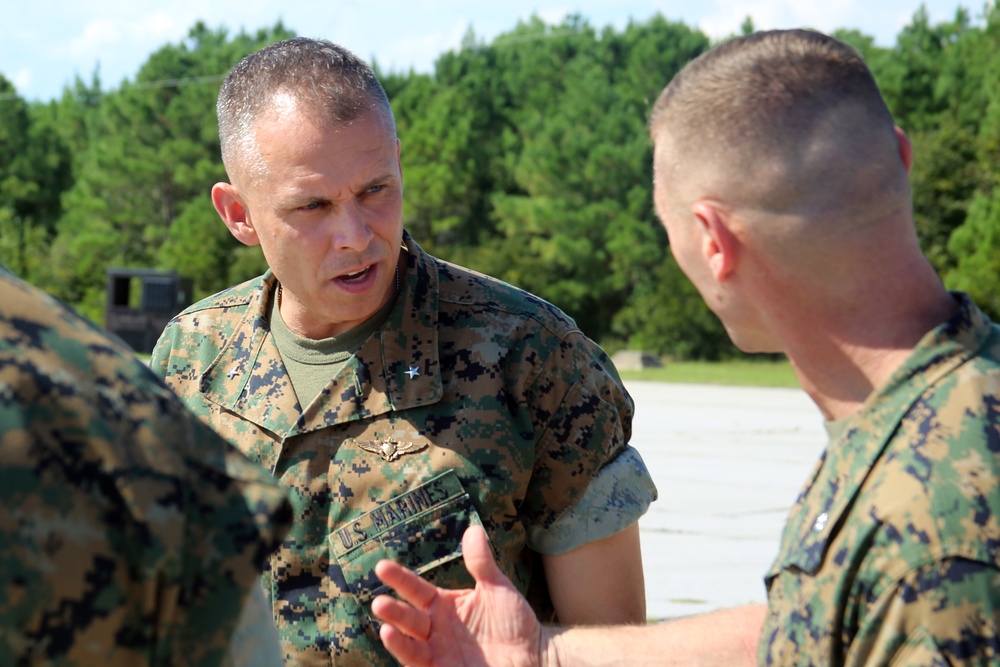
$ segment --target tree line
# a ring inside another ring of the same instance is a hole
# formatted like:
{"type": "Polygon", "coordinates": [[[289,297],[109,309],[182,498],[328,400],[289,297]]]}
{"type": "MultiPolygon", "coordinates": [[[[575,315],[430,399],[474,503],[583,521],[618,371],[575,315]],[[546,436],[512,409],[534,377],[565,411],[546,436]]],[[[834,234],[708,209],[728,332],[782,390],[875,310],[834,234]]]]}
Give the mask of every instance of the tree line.
{"type": "MultiPolygon", "coordinates": [[[[440,55],[431,73],[378,71],[397,116],[405,187],[405,226],[423,247],[435,255],[499,277],[554,302],[575,318],[583,330],[610,350],[632,347],[679,359],[719,359],[737,355],[724,330],[674,263],[651,205],[651,145],[644,126],[657,94],[683,65],[713,45],[701,31],[659,16],[621,28],[595,28],[577,14],[555,25],[533,17],[487,43],[469,30],[460,49],[440,55]]],[[[208,195],[211,184],[224,179],[213,103],[223,76],[243,55],[294,34],[280,22],[271,28],[234,34],[197,23],[181,43],[165,45],[150,56],[132,80],[106,90],[95,72],[89,81],[78,78],[53,102],[26,102],[0,73],[0,261],[28,280],[72,304],[97,323],[103,322],[106,268],[170,268],[194,280],[196,299],[258,274],[266,267],[259,249],[238,245],[217,217],[208,195]]],[[[924,251],[949,287],[969,292],[994,319],[1000,319],[1000,85],[1000,15],[992,1],[977,20],[960,8],[952,20],[933,24],[922,7],[888,47],[877,46],[872,37],[847,27],[833,33],[864,54],[899,125],[909,133],[916,151],[912,173],[915,220],[924,251]]],[[[749,18],[741,30],[754,30],[749,18]]]]}

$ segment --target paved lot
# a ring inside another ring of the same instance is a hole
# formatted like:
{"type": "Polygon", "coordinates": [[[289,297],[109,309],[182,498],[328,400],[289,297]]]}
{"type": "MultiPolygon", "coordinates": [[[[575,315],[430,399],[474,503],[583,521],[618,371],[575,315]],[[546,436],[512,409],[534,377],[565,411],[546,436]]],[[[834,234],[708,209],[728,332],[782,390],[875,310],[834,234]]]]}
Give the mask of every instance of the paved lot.
{"type": "Polygon", "coordinates": [[[671,384],[633,381],[626,384],[637,405],[632,444],[639,449],[659,489],[659,498],[640,522],[646,580],[648,617],[658,619],[683,616],[746,603],[766,601],[762,578],[774,559],[787,512],[827,442],[819,411],[801,390],[671,384]]]}

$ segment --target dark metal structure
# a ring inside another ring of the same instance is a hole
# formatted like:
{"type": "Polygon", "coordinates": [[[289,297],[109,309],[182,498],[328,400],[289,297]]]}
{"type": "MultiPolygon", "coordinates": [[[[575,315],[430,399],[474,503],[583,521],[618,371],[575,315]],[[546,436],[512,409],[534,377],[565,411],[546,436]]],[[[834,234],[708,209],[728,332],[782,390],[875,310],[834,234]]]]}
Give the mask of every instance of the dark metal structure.
{"type": "Polygon", "coordinates": [[[108,269],[107,274],[107,301],[105,315],[105,328],[122,339],[137,352],[150,353],[158,337],[169,320],[192,302],[192,281],[182,277],[172,271],[145,269],[108,269]]]}

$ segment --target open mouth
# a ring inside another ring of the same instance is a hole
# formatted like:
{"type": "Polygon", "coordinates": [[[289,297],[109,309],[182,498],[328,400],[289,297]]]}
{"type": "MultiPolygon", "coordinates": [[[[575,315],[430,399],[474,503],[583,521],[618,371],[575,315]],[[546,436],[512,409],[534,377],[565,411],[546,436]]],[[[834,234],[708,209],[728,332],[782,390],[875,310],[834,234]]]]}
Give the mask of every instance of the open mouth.
{"type": "Polygon", "coordinates": [[[357,283],[362,281],[367,277],[371,269],[371,265],[361,270],[351,273],[349,273],[339,276],[337,280],[348,283],[357,283]]]}

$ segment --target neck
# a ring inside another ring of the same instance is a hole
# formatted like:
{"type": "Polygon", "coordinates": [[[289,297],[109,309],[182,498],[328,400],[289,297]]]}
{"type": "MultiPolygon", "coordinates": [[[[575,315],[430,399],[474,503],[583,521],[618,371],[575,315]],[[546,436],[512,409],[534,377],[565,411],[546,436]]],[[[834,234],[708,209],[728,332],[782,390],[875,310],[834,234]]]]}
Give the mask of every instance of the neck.
{"type": "Polygon", "coordinates": [[[828,420],[842,419],[859,410],[873,392],[883,386],[912,353],[913,349],[926,334],[953,315],[958,305],[931,271],[923,280],[908,280],[894,286],[890,283],[867,289],[830,307],[834,299],[813,295],[813,303],[825,301],[823,309],[814,308],[806,317],[797,316],[797,320],[808,324],[783,337],[786,351],[800,383],[828,420]]]}
{"type": "MultiPolygon", "coordinates": [[[[304,339],[319,340],[340,336],[361,325],[377,312],[355,320],[334,322],[311,320],[307,317],[303,317],[303,313],[308,313],[306,307],[296,299],[294,293],[285,294],[282,284],[278,281],[275,296],[276,309],[285,324],[294,335],[304,339]]],[[[389,293],[385,295],[381,307],[394,301],[400,290],[400,270],[398,260],[395,267],[394,287],[389,293]]]]}

